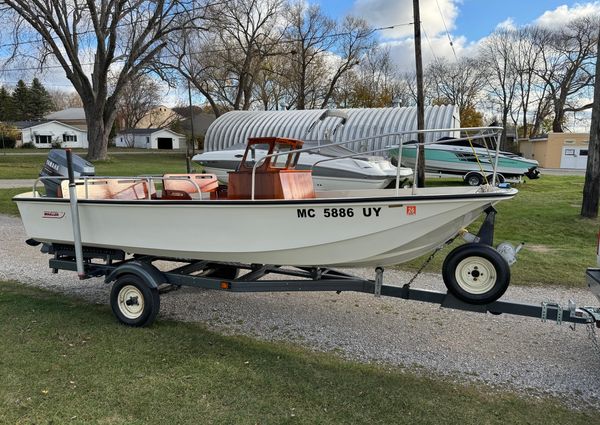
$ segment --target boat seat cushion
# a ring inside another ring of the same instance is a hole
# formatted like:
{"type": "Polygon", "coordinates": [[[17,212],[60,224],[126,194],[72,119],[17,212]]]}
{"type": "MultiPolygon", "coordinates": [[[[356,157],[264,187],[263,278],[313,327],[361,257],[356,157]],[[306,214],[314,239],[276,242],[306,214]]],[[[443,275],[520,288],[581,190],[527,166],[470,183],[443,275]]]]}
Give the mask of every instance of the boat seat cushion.
{"type": "Polygon", "coordinates": [[[198,199],[203,198],[202,194],[216,192],[218,188],[218,181],[216,175],[212,174],[165,174],[163,177],[163,198],[172,199],[198,199]],[[198,191],[200,188],[200,194],[198,191]]]}
{"type": "MultiPolygon", "coordinates": [[[[150,185],[150,194],[154,195],[156,191],[153,184],[149,185],[149,181],[132,179],[87,179],[87,197],[86,194],[86,186],[83,180],[76,181],[77,185],[77,199],[148,199],[148,188],[150,185]]],[[[61,187],[64,198],[69,198],[69,182],[65,180],[61,182],[61,187]]]]}

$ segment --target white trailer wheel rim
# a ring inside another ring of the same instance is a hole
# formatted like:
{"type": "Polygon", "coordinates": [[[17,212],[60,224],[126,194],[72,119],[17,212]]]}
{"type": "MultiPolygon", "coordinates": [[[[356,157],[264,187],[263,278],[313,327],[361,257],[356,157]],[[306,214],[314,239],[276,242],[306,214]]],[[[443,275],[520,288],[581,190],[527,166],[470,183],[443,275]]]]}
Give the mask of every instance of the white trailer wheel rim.
{"type": "Polygon", "coordinates": [[[140,317],[144,310],[144,297],[141,291],[136,287],[132,285],[126,285],[119,291],[118,300],[118,307],[121,313],[128,319],[136,319],[140,317]]]}
{"type": "Polygon", "coordinates": [[[471,256],[460,261],[456,268],[455,275],[457,284],[464,290],[470,294],[477,295],[483,294],[489,292],[494,286],[497,280],[496,269],[490,261],[484,258],[476,256],[471,256]]]}

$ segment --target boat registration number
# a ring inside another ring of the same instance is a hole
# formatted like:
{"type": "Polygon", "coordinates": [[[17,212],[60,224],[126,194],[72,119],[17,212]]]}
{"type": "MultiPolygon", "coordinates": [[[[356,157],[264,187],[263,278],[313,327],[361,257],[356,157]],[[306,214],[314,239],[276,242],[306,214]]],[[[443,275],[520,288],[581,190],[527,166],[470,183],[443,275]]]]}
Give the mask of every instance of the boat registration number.
{"type": "Polygon", "coordinates": [[[365,217],[379,217],[382,209],[381,207],[367,207],[354,210],[356,209],[350,207],[348,208],[325,208],[321,210],[317,210],[312,208],[303,208],[297,209],[297,218],[314,218],[320,215],[325,218],[351,218],[357,215],[361,215],[365,217]]]}

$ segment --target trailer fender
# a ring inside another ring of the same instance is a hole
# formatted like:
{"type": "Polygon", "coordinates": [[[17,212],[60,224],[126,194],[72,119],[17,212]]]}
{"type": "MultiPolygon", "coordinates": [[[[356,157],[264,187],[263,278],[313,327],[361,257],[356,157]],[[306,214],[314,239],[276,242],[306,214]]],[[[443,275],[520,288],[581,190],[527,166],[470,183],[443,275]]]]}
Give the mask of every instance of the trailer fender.
{"type": "Polygon", "coordinates": [[[124,274],[132,274],[138,276],[152,288],[158,288],[159,285],[167,281],[163,274],[155,267],[151,264],[135,260],[119,266],[105,277],[105,283],[109,283],[114,281],[124,274]]]}

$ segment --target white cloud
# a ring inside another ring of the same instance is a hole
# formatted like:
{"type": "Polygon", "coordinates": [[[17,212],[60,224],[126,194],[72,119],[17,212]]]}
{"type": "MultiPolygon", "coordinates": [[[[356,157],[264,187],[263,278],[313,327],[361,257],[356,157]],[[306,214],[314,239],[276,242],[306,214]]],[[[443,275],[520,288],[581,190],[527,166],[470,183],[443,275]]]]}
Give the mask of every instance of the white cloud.
{"type": "MultiPolygon", "coordinates": [[[[412,0],[356,0],[351,11],[353,15],[366,19],[373,27],[385,27],[400,24],[407,24],[413,22],[413,13],[412,0]]],[[[455,21],[458,14],[458,6],[459,0],[421,0],[420,7],[421,23],[431,31],[431,36],[445,31],[444,21],[449,31],[455,29],[455,21]]],[[[413,32],[413,25],[405,25],[394,29],[382,31],[381,36],[386,39],[410,36],[413,32]]]]}
{"type": "Polygon", "coordinates": [[[496,25],[496,29],[511,30],[516,29],[517,27],[512,17],[510,17],[496,25]]]}
{"type": "Polygon", "coordinates": [[[534,23],[547,27],[555,27],[563,25],[570,20],[595,14],[600,14],[600,2],[598,1],[580,4],[578,3],[570,7],[567,5],[562,5],[553,10],[544,12],[541,16],[534,21],[534,23]]]}

